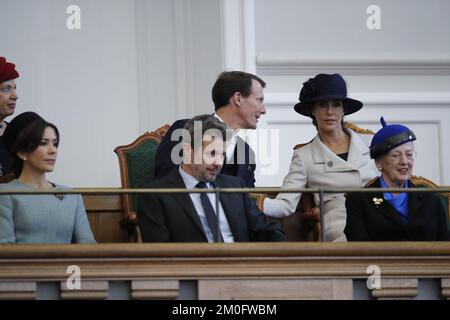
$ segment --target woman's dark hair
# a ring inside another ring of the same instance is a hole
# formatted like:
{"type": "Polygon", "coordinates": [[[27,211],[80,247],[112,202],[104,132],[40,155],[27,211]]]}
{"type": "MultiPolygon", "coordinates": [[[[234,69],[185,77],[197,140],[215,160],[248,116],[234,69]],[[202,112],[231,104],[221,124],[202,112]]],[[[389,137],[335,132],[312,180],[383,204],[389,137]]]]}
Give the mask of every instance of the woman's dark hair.
{"type": "Polygon", "coordinates": [[[20,133],[14,143],[12,147],[13,165],[13,170],[16,178],[20,176],[23,168],[23,160],[18,157],[18,153],[23,152],[28,153],[32,152],[38,148],[42,140],[44,133],[45,129],[49,127],[54,130],[57,138],[58,145],[60,140],[58,128],[53,124],[46,121],[42,119],[37,119],[25,127],[20,133]]]}

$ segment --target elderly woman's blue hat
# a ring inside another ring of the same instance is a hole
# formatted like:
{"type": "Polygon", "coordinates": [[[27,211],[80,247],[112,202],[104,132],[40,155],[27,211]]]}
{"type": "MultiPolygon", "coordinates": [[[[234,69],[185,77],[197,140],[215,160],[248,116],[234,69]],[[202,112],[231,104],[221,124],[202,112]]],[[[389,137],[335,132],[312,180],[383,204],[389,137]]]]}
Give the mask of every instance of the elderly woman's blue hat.
{"type": "Polygon", "coordinates": [[[397,124],[387,125],[383,117],[381,117],[380,120],[382,127],[374,136],[371,142],[370,149],[370,155],[372,159],[374,159],[382,155],[387,153],[394,148],[408,142],[416,140],[415,134],[407,127],[403,125],[397,124]]]}
{"type": "Polygon", "coordinates": [[[361,109],[363,105],[362,102],[351,98],[347,97],[347,89],[346,82],[340,74],[319,74],[315,77],[310,79],[304,83],[299,95],[299,102],[294,107],[295,111],[305,116],[312,117],[311,110],[311,103],[320,100],[342,100],[343,103],[344,113],[346,115],[356,112],[361,109]]]}

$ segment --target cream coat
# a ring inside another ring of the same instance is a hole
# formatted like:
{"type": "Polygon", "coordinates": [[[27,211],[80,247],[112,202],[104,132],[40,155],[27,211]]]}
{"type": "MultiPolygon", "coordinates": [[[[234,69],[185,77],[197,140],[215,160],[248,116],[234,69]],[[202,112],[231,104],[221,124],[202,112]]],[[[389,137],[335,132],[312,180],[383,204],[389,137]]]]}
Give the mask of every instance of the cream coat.
{"type": "MultiPolygon", "coordinates": [[[[350,187],[351,188],[363,186],[371,179],[378,175],[378,171],[369,154],[369,145],[372,135],[360,134],[348,129],[344,129],[351,136],[347,162],[334,153],[325,145],[321,142],[317,134],[312,142],[294,151],[289,171],[283,182],[282,188],[350,187]]],[[[346,241],[344,231],[346,220],[345,198],[343,193],[337,194],[325,193],[324,198],[324,221],[325,241],[346,241]]],[[[281,193],[274,199],[264,199],[264,212],[270,217],[283,217],[292,214],[297,207],[301,194],[289,193],[281,193]]],[[[314,197],[316,205],[319,205],[319,195],[315,193],[314,197]]]]}

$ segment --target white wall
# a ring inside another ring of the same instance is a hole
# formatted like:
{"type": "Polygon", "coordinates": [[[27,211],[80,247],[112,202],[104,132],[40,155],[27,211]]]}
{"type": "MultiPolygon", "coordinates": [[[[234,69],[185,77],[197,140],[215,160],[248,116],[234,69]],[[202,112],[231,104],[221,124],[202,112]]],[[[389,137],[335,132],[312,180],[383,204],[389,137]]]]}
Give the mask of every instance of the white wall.
{"type": "Polygon", "coordinates": [[[309,119],[294,113],[293,106],[298,100],[298,94],[303,82],[321,72],[331,73],[340,72],[347,81],[350,96],[360,99],[365,103],[365,109],[347,118],[363,127],[376,131],[380,128],[379,119],[382,114],[387,121],[407,124],[417,135],[416,149],[419,155],[415,167],[415,174],[426,176],[438,183],[450,185],[450,146],[447,141],[450,134],[450,20],[444,17],[450,12],[450,2],[441,0],[427,1],[341,1],[321,0],[317,1],[285,0],[278,1],[258,0],[255,4],[255,24],[256,70],[269,84],[266,93],[268,113],[259,127],[279,130],[280,139],[279,152],[271,152],[280,155],[278,159],[280,170],[271,174],[258,173],[257,181],[260,186],[280,185],[289,165],[294,145],[309,141],[316,133],[309,119]],[[381,10],[381,30],[368,30],[366,21],[369,16],[366,11],[367,6],[377,4],[381,10]]]}
{"type": "Polygon", "coordinates": [[[17,113],[30,110],[37,112],[57,125],[61,133],[61,142],[56,169],[49,177],[56,182],[73,186],[120,186],[118,160],[113,151],[116,146],[131,143],[138,135],[175,120],[213,111],[210,95],[212,84],[222,68],[220,1],[195,0],[191,1],[177,0],[166,1],[162,0],[75,0],[26,0],[8,1],[0,0],[0,28],[2,34],[0,44],[0,55],[15,63],[21,75],[17,81],[19,98],[17,113]],[[69,30],[66,26],[66,8],[73,3],[81,8],[81,30],[69,30]]]}
{"type": "Polygon", "coordinates": [[[2,34],[0,45],[0,53],[16,64],[21,76],[17,81],[19,98],[16,113],[30,110],[35,111],[58,126],[61,134],[61,141],[56,169],[50,178],[57,182],[74,186],[101,186],[120,185],[118,163],[113,150],[116,145],[130,142],[138,133],[138,111],[137,107],[138,95],[136,47],[135,10],[133,1],[112,0],[95,1],[81,0],[77,2],[81,9],[81,30],[67,30],[66,25],[66,8],[74,1],[56,1],[48,0],[32,1],[20,0],[18,1],[2,1],[0,13],[0,27],[2,34]]]}
{"type": "Polygon", "coordinates": [[[212,111],[210,91],[217,74],[224,69],[239,69],[255,72],[267,81],[266,97],[268,113],[260,122],[259,129],[278,129],[279,143],[268,149],[267,139],[253,138],[252,142],[260,153],[257,185],[279,185],[289,166],[293,145],[310,140],[316,132],[310,121],[292,111],[302,82],[320,72],[341,72],[348,81],[350,95],[365,101],[364,110],[348,118],[362,126],[375,130],[379,128],[378,119],[383,114],[388,121],[404,122],[418,134],[417,148],[419,153],[415,172],[450,186],[450,147],[447,140],[450,135],[450,21],[447,16],[450,11],[450,2],[443,0],[420,1],[354,0],[335,1],[279,0],[74,0],[0,0],[0,55],[16,63],[21,74],[18,83],[20,96],[17,112],[33,109],[58,125],[63,136],[57,167],[51,177],[54,181],[73,186],[120,186],[118,162],[113,150],[118,145],[129,143],[142,133],[178,119],[212,111]],[[381,9],[381,29],[371,31],[366,28],[366,7],[376,3],[381,9]],[[76,3],[81,9],[81,30],[66,29],[67,7],[76,3]],[[271,174],[262,174],[261,169],[278,164],[277,170],[271,174]]]}

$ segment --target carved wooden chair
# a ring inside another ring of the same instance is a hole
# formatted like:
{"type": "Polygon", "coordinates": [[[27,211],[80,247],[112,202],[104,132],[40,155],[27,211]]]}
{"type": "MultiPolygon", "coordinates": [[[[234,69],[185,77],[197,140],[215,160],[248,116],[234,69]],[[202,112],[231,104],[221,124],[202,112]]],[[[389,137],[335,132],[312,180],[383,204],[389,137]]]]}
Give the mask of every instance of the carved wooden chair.
{"type": "MultiPolygon", "coordinates": [[[[156,151],[159,144],[171,125],[167,124],[152,132],[146,132],[130,144],[116,147],[114,151],[117,155],[119,159],[121,182],[122,188],[141,188],[154,179],[155,161],[156,151]]],[[[129,232],[130,241],[135,242],[140,242],[141,240],[136,211],[137,212],[138,206],[137,195],[124,194],[122,198],[124,210],[124,216],[119,225],[129,232]]]]}
{"type": "MultiPolygon", "coordinates": [[[[312,193],[303,193],[295,211],[295,212],[287,217],[280,219],[274,219],[279,221],[289,241],[322,241],[321,237],[320,214],[320,210],[316,205],[312,193]]],[[[344,127],[360,134],[366,134],[375,135],[371,130],[361,128],[354,124],[349,122],[344,122],[344,127]]],[[[266,197],[272,198],[276,197],[276,194],[252,194],[257,200],[258,208],[263,212],[263,202],[266,197]]],[[[312,140],[306,143],[296,145],[294,149],[301,148],[310,143],[312,140]]]]}
{"type": "MultiPolygon", "coordinates": [[[[411,180],[413,184],[414,184],[419,187],[423,187],[428,188],[437,189],[440,187],[432,181],[424,177],[420,176],[412,176],[411,180]]],[[[447,210],[448,214],[448,221],[450,221],[450,193],[448,192],[438,192],[437,194],[441,199],[446,210],[447,210]]]]}

